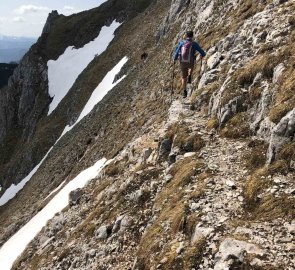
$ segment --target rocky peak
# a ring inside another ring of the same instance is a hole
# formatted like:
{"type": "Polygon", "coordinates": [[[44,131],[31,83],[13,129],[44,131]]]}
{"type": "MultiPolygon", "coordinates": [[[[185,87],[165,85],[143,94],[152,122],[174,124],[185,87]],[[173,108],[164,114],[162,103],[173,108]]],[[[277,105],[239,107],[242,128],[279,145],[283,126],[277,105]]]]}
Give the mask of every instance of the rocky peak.
{"type": "Polygon", "coordinates": [[[60,15],[59,14],[57,10],[54,10],[50,12],[48,16],[42,32],[42,34],[48,34],[50,31],[52,25],[60,15]]]}

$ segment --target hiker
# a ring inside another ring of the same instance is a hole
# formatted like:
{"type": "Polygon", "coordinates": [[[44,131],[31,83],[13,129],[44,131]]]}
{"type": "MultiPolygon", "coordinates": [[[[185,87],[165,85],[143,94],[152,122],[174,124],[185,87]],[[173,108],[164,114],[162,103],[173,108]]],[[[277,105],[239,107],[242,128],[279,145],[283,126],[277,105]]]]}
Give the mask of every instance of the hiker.
{"type": "Polygon", "coordinates": [[[182,75],[182,83],[183,97],[186,98],[187,96],[187,83],[191,83],[192,79],[192,74],[196,57],[196,53],[199,52],[202,58],[205,57],[206,53],[203,50],[199,45],[199,44],[192,39],[194,35],[193,31],[188,31],[187,33],[186,31],[185,39],[179,43],[176,49],[174,59],[174,64],[179,58],[180,62],[180,66],[182,75]]]}

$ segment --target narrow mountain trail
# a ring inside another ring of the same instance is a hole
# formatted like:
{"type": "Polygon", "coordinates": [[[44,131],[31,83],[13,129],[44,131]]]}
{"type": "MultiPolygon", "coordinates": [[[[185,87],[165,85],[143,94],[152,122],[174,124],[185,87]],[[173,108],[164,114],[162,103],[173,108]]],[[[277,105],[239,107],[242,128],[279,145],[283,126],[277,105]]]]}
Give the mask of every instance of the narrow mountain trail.
{"type": "Polygon", "coordinates": [[[187,101],[175,96],[166,120],[160,125],[149,127],[128,144],[103,171],[98,177],[93,180],[83,189],[70,194],[69,207],[54,217],[34,240],[13,268],[31,270],[36,264],[41,270],[58,269],[110,269],[114,270],[129,269],[135,270],[150,269],[190,269],[223,270],[231,266],[237,266],[233,269],[293,269],[289,266],[294,264],[294,257],[287,253],[294,248],[292,241],[292,231],[295,226],[281,219],[270,221],[256,220],[246,213],[244,190],[250,173],[245,166],[243,157],[246,152],[247,142],[242,140],[231,140],[221,137],[214,131],[207,131],[208,116],[202,112],[192,111],[187,101]],[[171,146],[167,143],[173,137],[171,146]],[[290,267],[280,268],[283,264],[290,267]],[[270,268],[261,268],[270,265],[270,268]]]}
{"type": "MultiPolygon", "coordinates": [[[[247,145],[246,140],[232,140],[221,137],[214,132],[207,130],[208,117],[202,113],[191,111],[187,102],[182,100],[181,106],[174,106],[180,102],[177,99],[170,108],[179,108],[178,115],[181,115],[185,124],[194,132],[201,136],[205,143],[204,147],[196,157],[202,161],[210,172],[210,176],[202,184],[201,196],[196,200],[185,202],[189,203],[190,211],[200,216],[200,220],[197,224],[191,242],[194,243],[206,238],[207,243],[203,254],[203,258],[198,269],[210,269],[219,270],[226,269],[228,257],[230,249],[241,262],[247,253],[254,255],[258,255],[269,264],[276,265],[295,265],[295,258],[288,253],[295,247],[291,242],[293,238],[291,230],[293,225],[280,219],[271,222],[255,221],[247,220],[247,216],[245,212],[245,205],[244,191],[246,179],[250,177],[250,172],[245,166],[245,156],[247,145]],[[279,226],[280,221],[283,226],[279,226]]],[[[200,183],[197,178],[186,187],[184,197],[190,198],[193,192],[200,192],[200,183]]],[[[255,259],[249,267],[258,267],[264,265],[260,259],[255,259]]],[[[187,153],[187,157],[195,153],[187,153]]],[[[287,269],[293,269],[291,266],[287,269]]]]}

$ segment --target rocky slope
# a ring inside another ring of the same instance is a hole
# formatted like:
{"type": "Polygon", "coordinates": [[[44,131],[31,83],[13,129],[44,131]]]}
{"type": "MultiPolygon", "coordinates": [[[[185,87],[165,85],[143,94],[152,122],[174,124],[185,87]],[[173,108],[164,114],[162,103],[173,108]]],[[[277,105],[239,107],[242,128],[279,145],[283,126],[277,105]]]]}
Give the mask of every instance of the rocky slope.
{"type": "MultiPolygon", "coordinates": [[[[18,196],[0,209],[1,229],[1,243],[6,240],[35,213],[44,205],[43,199],[66,179],[76,176],[84,168],[91,165],[93,161],[104,156],[110,158],[120,151],[123,147],[141,127],[147,119],[160,119],[168,106],[160,106],[154,111],[155,102],[144,103],[144,98],[139,87],[135,86],[133,88],[127,87],[139,77],[137,73],[139,68],[133,70],[133,76],[125,80],[106,96],[90,117],[81,123],[81,128],[75,127],[71,133],[64,136],[54,148],[48,157],[26,187],[22,195],[18,196]],[[90,148],[92,153],[88,155],[84,155],[90,148]],[[142,112],[141,103],[147,108],[142,112]],[[133,106],[138,106],[133,111],[129,108],[133,106]],[[156,116],[151,115],[156,111],[160,112],[156,116]],[[116,140],[119,133],[121,140],[116,140]],[[15,212],[15,216],[11,216],[11,212],[15,212]],[[15,217],[19,217],[16,223],[15,217]]],[[[156,21],[147,21],[145,32],[135,27],[142,17],[137,17],[123,25],[119,30],[122,34],[118,34],[105,53],[95,59],[80,76],[60,105],[49,117],[43,117],[39,122],[32,141],[20,148],[16,146],[16,153],[11,152],[15,155],[11,160],[18,165],[8,170],[14,174],[20,174],[19,166],[23,167],[28,163],[30,167],[34,166],[29,162],[31,158],[42,159],[49,148],[57,139],[67,123],[64,118],[66,114],[71,119],[76,119],[94,89],[100,82],[105,75],[123,56],[127,55],[131,58],[128,62],[130,66],[141,61],[139,56],[143,50],[149,47],[154,40],[153,33],[149,34],[149,28],[154,29],[159,26],[156,21]],[[130,45],[125,46],[133,39],[137,41],[138,47],[135,51],[130,50],[130,45]],[[26,156],[25,160],[18,156],[18,150],[26,156]],[[41,157],[41,151],[45,154],[41,157]]],[[[159,21],[165,9],[165,3],[159,3],[155,14],[159,14],[159,21]]],[[[2,179],[7,181],[13,179],[1,174],[2,179]]],[[[13,130],[14,137],[17,130],[13,130]]],[[[149,69],[154,72],[153,66],[149,69]]],[[[144,75],[141,81],[145,81],[144,75]]],[[[5,148],[10,145],[4,144],[5,148]]],[[[146,76],[150,76],[150,72],[146,76]]]]}
{"type": "MultiPolygon", "coordinates": [[[[91,84],[97,84],[102,76],[96,74],[103,66],[110,67],[126,54],[130,59],[123,71],[129,75],[108,94],[92,113],[59,142],[35,176],[17,197],[0,209],[0,230],[2,243],[47,203],[43,199],[64,180],[69,180],[104,156],[114,160],[85,188],[71,193],[68,207],[52,219],[15,263],[13,269],[249,269],[292,269],[295,262],[294,254],[295,214],[295,185],[294,178],[295,150],[294,139],[295,129],[294,96],[295,82],[293,61],[295,56],[295,2],[286,0],[262,1],[159,0],[153,2],[145,11],[127,20],[117,32],[115,39],[104,55],[95,59],[80,77],[60,107],[61,114],[71,101],[80,109],[83,104],[78,105],[76,88],[91,92],[91,84]],[[171,51],[186,29],[193,27],[208,54],[201,67],[197,66],[189,100],[182,100],[178,94],[171,96],[171,51]],[[148,52],[148,59],[144,62],[139,59],[142,52],[148,52]]],[[[37,130],[33,137],[42,138],[47,131],[37,130]]],[[[48,129],[53,129],[52,122],[47,119],[48,129]]],[[[43,41],[45,48],[50,43],[43,41]]],[[[118,3],[110,1],[105,5],[118,3]]]]}

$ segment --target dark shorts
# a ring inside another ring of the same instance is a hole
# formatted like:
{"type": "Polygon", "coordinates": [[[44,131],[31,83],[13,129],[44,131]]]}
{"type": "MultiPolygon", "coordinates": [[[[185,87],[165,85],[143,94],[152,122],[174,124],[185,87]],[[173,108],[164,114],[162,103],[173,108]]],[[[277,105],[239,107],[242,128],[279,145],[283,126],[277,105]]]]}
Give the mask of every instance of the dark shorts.
{"type": "Polygon", "coordinates": [[[186,63],[180,63],[181,72],[182,74],[182,78],[186,79],[187,78],[189,73],[189,69],[193,69],[194,68],[194,64],[186,63]]]}

